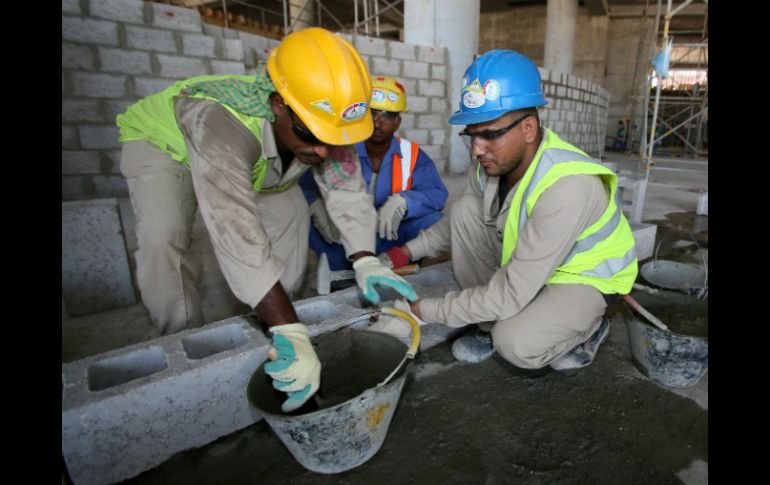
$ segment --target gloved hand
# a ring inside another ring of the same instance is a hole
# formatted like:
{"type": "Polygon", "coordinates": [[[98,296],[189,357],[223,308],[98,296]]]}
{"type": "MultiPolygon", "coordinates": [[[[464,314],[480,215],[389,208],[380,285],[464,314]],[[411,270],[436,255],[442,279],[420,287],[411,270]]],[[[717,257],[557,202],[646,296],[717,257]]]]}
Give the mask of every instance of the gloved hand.
{"type": "Polygon", "coordinates": [[[411,285],[405,280],[383,265],[381,261],[376,257],[372,256],[365,256],[360,258],[353,263],[353,268],[355,271],[356,282],[363,292],[364,296],[373,303],[379,303],[380,299],[378,294],[374,287],[376,285],[384,287],[389,287],[393,289],[403,296],[412,301],[417,300],[417,294],[411,285]]]}
{"type": "Polygon", "coordinates": [[[403,299],[398,299],[394,301],[394,308],[405,312],[409,314],[413,317],[420,327],[428,324],[425,322],[411,311],[411,307],[407,301],[403,299]]]}
{"type": "Polygon", "coordinates": [[[398,268],[409,264],[409,257],[402,247],[396,246],[378,255],[378,259],[389,269],[398,268]]]}
{"type": "Polygon", "coordinates": [[[336,225],[331,221],[322,199],[318,198],[314,202],[310,204],[310,217],[312,222],[324,240],[328,243],[338,243],[340,240],[340,234],[336,225]]]}
{"type": "MultiPolygon", "coordinates": [[[[385,333],[400,339],[408,339],[412,331],[411,326],[399,318],[394,317],[390,315],[382,316],[374,323],[369,326],[367,330],[375,331],[385,333]]],[[[398,299],[394,301],[394,308],[403,311],[413,317],[419,326],[427,324],[411,312],[409,304],[405,299],[398,299]]]]}
{"type": "Polygon", "coordinates": [[[288,394],[288,399],[282,404],[282,410],[288,413],[300,407],[317,392],[320,386],[320,380],[321,364],[313,348],[308,336],[307,327],[301,323],[292,323],[270,327],[269,331],[273,334],[272,346],[269,351],[271,361],[265,364],[265,372],[273,378],[273,387],[288,394]]]}
{"type": "Polygon", "coordinates": [[[405,198],[398,194],[392,194],[378,210],[379,226],[378,234],[380,238],[384,238],[388,240],[396,240],[398,237],[398,229],[400,224],[407,212],[407,202],[405,198]]]}

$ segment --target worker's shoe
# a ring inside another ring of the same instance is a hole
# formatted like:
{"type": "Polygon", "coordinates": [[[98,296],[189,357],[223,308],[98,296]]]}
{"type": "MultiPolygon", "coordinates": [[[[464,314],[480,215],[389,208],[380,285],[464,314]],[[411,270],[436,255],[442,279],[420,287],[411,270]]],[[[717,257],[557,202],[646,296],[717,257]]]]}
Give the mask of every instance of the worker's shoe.
{"type": "Polygon", "coordinates": [[[550,367],[558,371],[577,369],[585,367],[592,363],[599,347],[608,337],[609,333],[609,323],[608,318],[604,317],[598,329],[583,343],[578,345],[565,355],[550,363],[550,367]]]}
{"type": "Polygon", "coordinates": [[[451,350],[454,357],[459,361],[467,363],[478,363],[490,357],[495,351],[492,342],[490,333],[480,330],[476,325],[474,329],[466,333],[454,341],[451,350]]]}

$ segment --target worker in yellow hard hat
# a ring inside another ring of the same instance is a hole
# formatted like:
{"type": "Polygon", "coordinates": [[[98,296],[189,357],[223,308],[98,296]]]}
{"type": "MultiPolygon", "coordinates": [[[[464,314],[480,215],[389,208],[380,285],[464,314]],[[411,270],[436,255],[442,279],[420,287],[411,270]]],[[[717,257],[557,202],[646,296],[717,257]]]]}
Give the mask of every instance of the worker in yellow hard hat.
{"type": "MultiPolygon", "coordinates": [[[[442,210],[447,199],[448,192],[438,173],[434,162],[416,142],[395,136],[401,125],[401,113],[407,112],[407,94],[403,85],[391,76],[375,75],[372,79],[371,111],[374,121],[374,129],[372,135],[364,141],[355,144],[368,192],[373,196],[378,218],[377,252],[381,253],[409,241],[442,218],[442,210]]],[[[340,235],[325,212],[318,188],[310,175],[306,174],[299,180],[311,209],[310,247],[318,254],[325,253],[331,270],[342,270],[350,267],[344,248],[339,242],[340,235]]]]}
{"type": "Polygon", "coordinates": [[[200,259],[190,251],[192,224],[199,207],[218,262],[234,296],[257,312],[272,334],[272,361],[265,368],[277,388],[289,394],[282,408],[287,412],[299,407],[316,392],[320,384],[320,363],[310,343],[306,326],[300,322],[288,296],[302,283],[306,263],[309,220],[308,206],[296,181],[309,168],[319,187],[330,218],[341,232],[346,255],[354,262],[357,280],[367,298],[378,301],[374,283],[391,288],[410,299],[417,299],[412,287],[375,258],[376,213],[365,186],[353,144],[368,138],[374,128],[368,105],[372,89],[367,67],[357,52],[344,38],[316,27],[289,34],[269,55],[267,66],[260,66],[256,76],[199,76],[179,82],[130,106],[117,120],[123,145],[121,171],[125,174],[137,221],[137,283],[153,323],[163,335],[205,323],[197,288],[200,259]]]}

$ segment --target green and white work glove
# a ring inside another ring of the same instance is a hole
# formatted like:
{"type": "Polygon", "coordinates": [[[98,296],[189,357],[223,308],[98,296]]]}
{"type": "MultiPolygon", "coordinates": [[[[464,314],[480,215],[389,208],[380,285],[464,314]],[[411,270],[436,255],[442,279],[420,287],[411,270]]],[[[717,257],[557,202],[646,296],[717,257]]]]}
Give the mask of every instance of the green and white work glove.
{"type": "Polygon", "coordinates": [[[320,198],[319,198],[309,205],[310,219],[324,240],[328,243],[338,243],[340,240],[340,234],[338,228],[331,220],[325,207],[324,201],[320,198]]]}
{"type": "Polygon", "coordinates": [[[413,287],[404,279],[396,274],[390,269],[383,265],[382,261],[374,256],[365,256],[360,258],[353,263],[353,268],[355,272],[356,281],[366,298],[373,303],[379,303],[380,299],[374,285],[392,288],[402,296],[412,301],[417,300],[417,295],[413,287]]]}
{"type": "Polygon", "coordinates": [[[288,413],[300,407],[318,391],[320,383],[321,364],[309,339],[307,327],[301,323],[292,323],[270,327],[269,331],[273,334],[272,346],[269,351],[271,362],[266,363],[264,367],[266,373],[273,378],[273,387],[288,394],[288,399],[282,404],[282,410],[288,413]]]}
{"type": "Polygon", "coordinates": [[[405,198],[398,194],[392,194],[378,210],[379,226],[378,234],[381,239],[394,240],[398,239],[398,231],[400,224],[407,212],[407,202],[405,198]]]}

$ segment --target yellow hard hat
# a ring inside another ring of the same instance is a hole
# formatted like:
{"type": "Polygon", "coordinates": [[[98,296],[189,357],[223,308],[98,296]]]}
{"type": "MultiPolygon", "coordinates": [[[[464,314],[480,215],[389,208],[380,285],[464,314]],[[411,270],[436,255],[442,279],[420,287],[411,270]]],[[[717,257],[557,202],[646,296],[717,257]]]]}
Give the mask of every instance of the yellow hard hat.
{"type": "Polygon", "coordinates": [[[279,94],[318,139],[332,145],[349,145],[368,139],[373,131],[373,122],[368,106],[371,93],[371,81],[366,65],[358,53],[345,39],[322,28],[313,27],[289,34],[270,54],[267,63],[268,72],[279,94]]]}
{"type": "Polygon", "coordinates": [[[406,93],[404,87],[392,77],[382,76],[373,76],[372,81],[373,88],[370,108],[380,110],[394,112],[407,112],[406,101],[406,93]]]}

